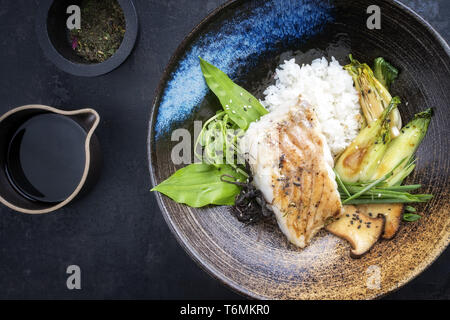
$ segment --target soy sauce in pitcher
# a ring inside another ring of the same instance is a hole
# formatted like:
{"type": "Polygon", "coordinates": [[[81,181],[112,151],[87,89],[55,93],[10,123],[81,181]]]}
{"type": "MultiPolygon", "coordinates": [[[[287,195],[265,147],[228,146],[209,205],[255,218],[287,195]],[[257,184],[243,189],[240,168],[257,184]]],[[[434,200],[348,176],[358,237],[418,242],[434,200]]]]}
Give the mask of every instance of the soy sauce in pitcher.
{"type": "Polygon", "coordinates": [[[21,125],[14,135],[9,145],[6,164],[8,179],[16,190],[29,200],[50,203],[55,203],[63,201],[73,193],[81,181],[85,167],[85,151],[86,131],[76,122],[70,118],[58,114],[46,113],[34,116],[21,125]]]}

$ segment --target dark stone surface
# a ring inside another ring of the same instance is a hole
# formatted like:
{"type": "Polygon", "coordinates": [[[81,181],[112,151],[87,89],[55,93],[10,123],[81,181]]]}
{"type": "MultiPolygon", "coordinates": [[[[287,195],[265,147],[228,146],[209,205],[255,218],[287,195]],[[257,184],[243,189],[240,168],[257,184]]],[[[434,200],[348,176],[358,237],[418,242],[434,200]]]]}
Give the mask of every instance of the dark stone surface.
{"type": "MultiPolygon", "coordinates": [[[[24,104],[39,103],[69,109],[92,107],[99,111],[102,121],[97,133],[102,145],[105,160],[101,178],[95,189],[88,195],[59,212],[40,216],[21,215],[0,206],[0,299],[18,298],[67,299],[90,298],[232,299],[240,297],[203,272],[187,255],[175,240],[164,221],[154,198],[149,192],[150,186],[146,154],[147,123],[154,91],[164,68],[174,50],[187,33],[210,12],[225,1],[221,0],[134,0],[141,24],[136,47],[124,64],[112,73],[95,78],[81,78],[64,73],[44,58],[37,42],[34,30],[34,16],[39,0],[0,0],[0,113],[24,104]],[[66,267],[72,264],[80,265],[82,272],[82,289],[70,291],[66,287],[66,267]]],[[[432,266],[411,283],[386,298],[392,299],[435,298],[450,299],[450,253],[448,249],[432,266]]],[[[447,0],[402,0],[413,7],[435,27],[448,42],[450,36],[449,18],[450,4],[447,0]]]]}

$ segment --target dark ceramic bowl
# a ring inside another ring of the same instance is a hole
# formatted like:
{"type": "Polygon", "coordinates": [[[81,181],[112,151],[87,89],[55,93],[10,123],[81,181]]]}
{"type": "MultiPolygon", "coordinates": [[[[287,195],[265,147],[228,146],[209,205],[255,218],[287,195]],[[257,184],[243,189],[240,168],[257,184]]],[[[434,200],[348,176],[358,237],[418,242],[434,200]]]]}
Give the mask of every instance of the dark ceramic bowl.
{"type": "Polygon", "coordinates": [[[126,22],[126,29],[124,37],[120,46],[114,54],[108,59],[103,62],[94,64],[86,61],[79,57],[71,47],[68,38],[68,31],[66,25],[66,21],[69,16],[66,12],[68,6],[73,5],[80,5],[81,0],[40,0],[38,11],[36,18],[36,30],[38,39],[42,49],[49,60],[53,62],[57,67],[64,71],[74,75],[91,77],[105,74],[113,70],[122,64],[130,54],[136,41],[138,29],[138,20],[136,11],[132,0],[117,0],[123,11],[126,22]]]}
{"type": "Polygon", "coordinates": [[[382,296],[400,287],[418,275],[440,255],[448,245],[450,236],[450,222],[448,196],[449,172],[448,151],[449,153],[450,51],[448,45],[424,20],[402,4],[386,0],[376,0],[369,3],[381,7],[381,30],[369,30],[366,26],[368,2],[360,0],[272,0],[238,1],[229,2],[214,12],[195,28],[181,44],[172,58],[157,89],[151,116],[148,145],[152,184],[157,185],[180,167],[171,163],[171,149],[177,142],[171,142],[171,130],[182,127],[192,130],[194,120],[203,120],[211,116],[219,107],[217,99],[210,93],[203,79],[197,57],[202,56],[226,72],[238,83],[260,98],[265,87],[274,82],[273,71],[285,59],[295,57],[298,62],[311,62],[314,58],[335,56],[342,64],[349,63],[347,56],[350,52],[360,61],[370,62],[381,55],[400,69],[400,75],[390,91],[402,98],[401,113],[405,121],[410,120],[415,113],[432,106],[435,112],[430,129],[418,152],[417,168],[407,182],[422,183],[422,192],[436,195],[431,201],[417,207],[424,217],[416,223],[404,223],[394,240],[379,242],[369,253],[358,260],[350,259],[348,243],[324,231],[320,232],[308,247],[302,250],[289,244],[276,225],[270,223],[246,226],[238,222],[230,213],[228,207],[212,207],[197,209],[178,204],[159,194],[155,194],[165,218],[180,243],[196,262],[212,275],[235,290],[252,298],[297,299],[369,299],[382,296]],[[377,287],[366,285],[373,279],[374,273],[379,273],[381,281],[377,287]]]}

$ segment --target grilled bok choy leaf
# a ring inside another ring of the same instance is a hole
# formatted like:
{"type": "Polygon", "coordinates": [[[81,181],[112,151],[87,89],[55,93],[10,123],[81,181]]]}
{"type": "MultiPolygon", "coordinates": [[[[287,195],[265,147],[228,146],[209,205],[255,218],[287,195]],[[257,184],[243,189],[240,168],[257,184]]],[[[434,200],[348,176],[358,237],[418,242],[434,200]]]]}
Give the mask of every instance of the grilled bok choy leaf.
{"type": "Polygon", "coordinates": [[[364,182],[371,181],[372,176],[374,175],[380,162],[384,155],[391,138],[390,129],[389,127],[390,123],[388,117],[391,111],[395,110],[400,102],[400,97],[394,97],[378,119],[363,128],[353,142],[347,148],[338,159],[335,168],[342,181],[347,183],[352,182],[364,182]]]}
{"type": "MultiPolygon", "coordinates": [[[[384,212],[387,222],[384,238],[392,238],[398,228],[398,217],[403,207],[398,204],[409,203],[426,202],[432,198],[432,194],[412,194],[408,192],[421,188],[421,185],[409,185],[401,186],[402,181],[409,175],[414,168],[414,154],[426,134],[432,115],[432,110],[428,109],[423,112],[416,114],[413,120],[402,129],[399,137],[393,139],[383,148],[370,148],[371,144],[379,144],[379,134],[384,135],[388,129],[377,122],[363,129],[352,144],[343,153],[338,160],[335,168],[336,178],[341,196],[342,203],[358,205],[365,204],[397,204],[397,206],[392,206],[390,210],[384,212]],[[363,157],[375,157],[370,161],[366,162],[376,170],[358,170],[359,166],[364,164],[363,157]],[[375,125],[381,126],[377,130],[373,129],[375,125]],[[366,147],[360,148],[361,143],[366,147]],[[377,164],[374,166],[374,159],[377,164]]],[[[391,105],[396,103],[397,98],[393,98],[391,105]]],[[[370,207],[372,211],[378,207],[370,207]]],[[[387,142],[389,138],[382,140],[387,142]]]]}
{"type": "MultiPolygon", "coordinates": [[[[344,67],[351,75],[355,84],[355,88],[359,93],[359,101],[367,124],[374,122],[382,116],[383,112],[389,105],[392,99],[392,98],[388,90],[375,76],[370,67],[366,63],[362,64],[351,56],[349,56],[351,63],[344,67]]],[[[389,116],[390,122],[389,124],[392,138],[396,137],[400,134],[400,130],[402,126],[402,122],[400,114],[398,110],[394,110],[389,116]]]]}
{"type": "Polygon", "coordinates": [[[379,82],[387,89],[389,90],[392,83],[398,76],[398,70],[394,67],[382,57],[379,57],[374,60],[374,66],[373,71],[374,75],[379,82]]]}
{"type": "Polygon", "coordinates": [[[388,147],[375,173],[370,180],[377,180],[393,170],[393,175],[384,182],[383,184],[387,186],[400,185],[405,178],[411,173],[415,166],[413,159],[414,159],[414,154],[426,134],[432,115],[432,109],[428,109],[420,113],[416,114],[412,121],[402,128],[400,135],[389,143],[388,147]]]}

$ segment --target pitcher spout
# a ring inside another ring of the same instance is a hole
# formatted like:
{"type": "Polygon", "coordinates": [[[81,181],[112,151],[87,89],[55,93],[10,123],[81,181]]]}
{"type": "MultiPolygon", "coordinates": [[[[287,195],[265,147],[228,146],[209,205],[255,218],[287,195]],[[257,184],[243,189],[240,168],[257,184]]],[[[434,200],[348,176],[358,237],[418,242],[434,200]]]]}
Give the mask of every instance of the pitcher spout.
{"type": "Polygon", "coordinates": [[[72,116],[72,118],[80,124],[88,133],[92,133],[95,131],[99,124],[100,121],[100,117],[96,110],[89,108],[84,109],[76,110],[72,116]]]}

